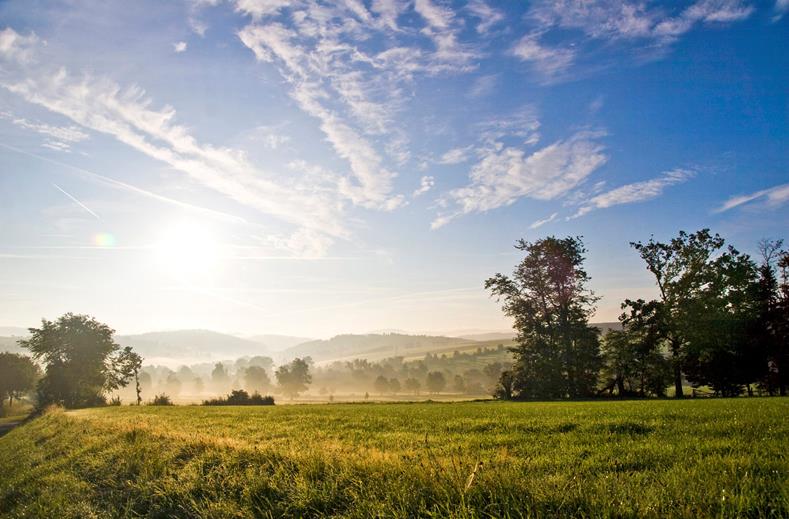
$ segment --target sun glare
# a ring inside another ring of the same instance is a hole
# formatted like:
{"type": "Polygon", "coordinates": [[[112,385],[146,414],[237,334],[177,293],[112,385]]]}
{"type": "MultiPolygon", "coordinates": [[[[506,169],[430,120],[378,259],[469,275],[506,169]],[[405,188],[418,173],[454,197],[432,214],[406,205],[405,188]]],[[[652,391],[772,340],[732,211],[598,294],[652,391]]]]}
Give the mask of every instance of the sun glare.
{"type": "Polygon", "coordinates": [[[162,233],[154,248],[157,262],[164,269],[177,276],[191,276],[208,274],[216,268],[219,257],[219,246],[215,239],[207,229],[191,224],[179,223],[166,228],[162,233]]]}

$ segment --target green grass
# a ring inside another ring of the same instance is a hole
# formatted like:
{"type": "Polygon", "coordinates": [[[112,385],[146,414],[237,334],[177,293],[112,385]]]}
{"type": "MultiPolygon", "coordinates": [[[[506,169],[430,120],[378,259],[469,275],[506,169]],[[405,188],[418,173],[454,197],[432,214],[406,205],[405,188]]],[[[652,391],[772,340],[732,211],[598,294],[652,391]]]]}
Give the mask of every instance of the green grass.
{"type": "Polygon", "coordinates": [[[524,403],[479,402],[428,404],[348,404],[254,408],[126,407],[49,413],[0,437],[0,509],[6,517],[506,517],[539,516],[624,517],[789,517],[789,399],[741,399],[732,400],[524,403]],[[478,463],[483,463],[469,486],[469,478],[478,463]]]}

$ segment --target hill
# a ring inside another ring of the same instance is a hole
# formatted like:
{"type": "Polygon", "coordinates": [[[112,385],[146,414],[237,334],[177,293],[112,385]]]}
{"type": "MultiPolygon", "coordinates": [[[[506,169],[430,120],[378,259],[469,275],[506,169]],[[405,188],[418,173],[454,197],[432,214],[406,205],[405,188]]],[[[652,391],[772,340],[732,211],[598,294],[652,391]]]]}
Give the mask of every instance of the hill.
{"type": "Polygon", "coordinates": [[[720,399],[530,403],[482,402],[467,403],[282,405],[260,408],[183,406],[173,407],[129,406],[50,412],[0,437],[0,515],[7,517],[184,517],[619,517],[680,518],[789,517],[789,459],[789,401],[785,398],[720,399]]]}
{"type": "Polygon", "coordinates": [[[121,335],[116,337],[117,342],[123,346],[130,346],[144,357],[146,364],[161,364],[173,366],[177,364],[186,364],[222,360],[246,356],[263,355],[269,355],[270,351],[261,343],[222,333],[206,330],[179,330],[175,331],[152,332],[135,335],[121,335]]]}
{"type": "Polygon", "coordinates": [[[274,334],[263,334],[247,337],[246,339],[262,344],[271,352],[279,351],[307,342],[314,340],[313,338],[300,337],[274,334]]]}
{"type": "Polygon", "coordinates": [[[365,358],[369,360],[378,360],[389,357],[421,355],[430,352],[445,351],[449,349],[469,346],[471,341],[464,339],[439,336],[408,335],[400,334],[377,334],[359,335],[347,334],[336,336],[328,340],[316,340],[297,345],[280,352],[282,359],[287,360],[297,357],[311,356],[315,362],[361,358],[365,358]]]}

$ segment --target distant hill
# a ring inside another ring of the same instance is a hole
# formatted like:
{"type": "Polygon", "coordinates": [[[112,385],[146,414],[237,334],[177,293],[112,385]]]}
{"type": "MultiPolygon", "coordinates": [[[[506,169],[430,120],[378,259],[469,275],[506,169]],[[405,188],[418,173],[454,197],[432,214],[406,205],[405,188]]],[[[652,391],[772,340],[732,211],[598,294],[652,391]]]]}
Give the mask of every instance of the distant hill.
{"type": "Polygon", "coordinates": [[[18,346],[17,341],[21,338],[17,336],[11,337],[4,336],[0,336],[0,352],[23,353],[27,351],[18,346]]]}
{"type": "Polygon", "coordinates": [[[511,340],[516,336],[516,332],[490,332],[486,333],[463,335],[459,335],[456,337],[473,341],[493,341],[498,340],[507,341],[511,340]]]}
{"type": "Polygon", "coordinates": [[[30,335],[27,328],[20,327],[4,326],[0,326],[0,336],[4,336],[8,337],[12,336],[16,337],[20,337],[30,335]]]}
{"type": "Polygon", "coordinates": [[[170,365],[230,359],[245,356],[262,355],[269,355],[270,352],[266,346],[258,342],[208,330],[180,330],[176,331],[154,332],[133,335],[122,335],[115,338],[121,346],[130,346],[144,357],[146,364],[154,364],[158,363],[170,365]]]}
{"type": "Polygon", "coordinates": [[[283,350],[306,342],[313,341],[313,338],[300,337],[272,334],[264,334],[248,337],[247,339],[264,345],[271,352],[283,350]]]}
{"type": "Polygon", "coordinates": [[[602,335],[604,335],[607,331],[612,330],[621,330],[622,326],[620,322],[603,322],[601,323],[591,323],[591,325],[600,329],[602,335]]]}
{"type": "Polygon", "coordinates": [[[317,340],[303,343],[287,349],[279,353],[282,360],[289,360],[296,357],[310,356],[315,362],[361,358],[373,360],[396,356],[408,357],[429,352],[450,350],[454,347],[467,347],[473,342],[466,339],[440,336],[409,335],[401,334],[380,334],[352,335],[348,334],[336,336],[328,340],[317,340]]]}

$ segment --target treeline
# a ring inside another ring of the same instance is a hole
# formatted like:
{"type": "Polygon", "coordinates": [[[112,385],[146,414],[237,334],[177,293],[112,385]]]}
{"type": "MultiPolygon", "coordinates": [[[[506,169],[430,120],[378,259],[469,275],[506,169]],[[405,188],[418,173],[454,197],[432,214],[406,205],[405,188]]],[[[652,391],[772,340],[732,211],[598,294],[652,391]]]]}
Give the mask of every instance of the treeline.
{"type": "Polygon", "coordinates": [[[324,397],[339,395],[362,395],[385,396],[448,393],[479,396],[491,394],[502,372],[510,367],[512,355],[503,343],[491,348],[480,346],[473,350],[444,353],[428,353],[422,359],[407,360],[403,357],[394,357],[378,361],[355,359],[351,361],[339,361],[317,366],[309,356],[275,368],[273,359],[263,356],[245,357],[230,361],[182,366],[175,370],[160,366],[145,366],[139,377],[145,394],[160,393],[173,397],[196,398],[206,394],[225,394],[233,390],[243,390],[251,394],[278,394],[292,398],[307,392],[324,397]]]}
{"type": "Polygon", "coordinates": [[[669,242],[650,241],[630,243],[656,281],[659,296],[652,300],[626,300],[622,303],[621,330],[611,330],[603,337],[588,323],[599,298],[587,287],[590,279],[584,268],[586,250],[581,239],[548,237],[534,242],[518,241],[515,247],[526,255],[510,277],[497,273],[484,284],[503,304],[503,311],[514,319],[518,337],[512,350],[515,360],[513,368],[502,373],[495,394],[503,399],[542,399],[587,398],[606,393],[624,396],[666,396],[670,387],[677,398],[685,395],[685,383],[723,397],[750,394],[785,395],[789,375],[789,255],[780,241],[763,240],[759,245],[760,257],[757,261],[729,245],[720,236],[705,229],[691,234],[681,232],[669,242]]]}

